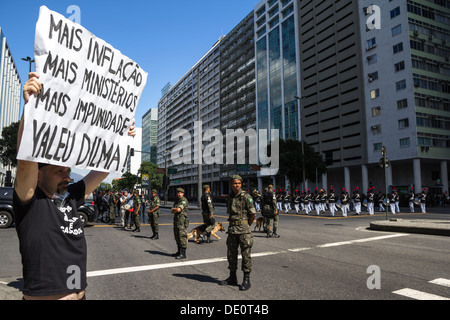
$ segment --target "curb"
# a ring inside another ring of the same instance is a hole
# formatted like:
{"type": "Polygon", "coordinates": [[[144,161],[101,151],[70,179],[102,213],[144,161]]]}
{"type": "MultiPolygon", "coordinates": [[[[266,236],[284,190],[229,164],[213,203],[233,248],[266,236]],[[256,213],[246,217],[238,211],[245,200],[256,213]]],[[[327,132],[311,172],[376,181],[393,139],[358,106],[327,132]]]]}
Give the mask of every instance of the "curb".
{"type": "Polygon", "coordinates": [[[370,223],[370,229],[373,230],[383,231],[400,232],[408,233],[423,234],[445,236],[450,236],[450,221],[446,220],[411,220],[395,219],[391,219],[386,221],[375,221],[370,223]]]}

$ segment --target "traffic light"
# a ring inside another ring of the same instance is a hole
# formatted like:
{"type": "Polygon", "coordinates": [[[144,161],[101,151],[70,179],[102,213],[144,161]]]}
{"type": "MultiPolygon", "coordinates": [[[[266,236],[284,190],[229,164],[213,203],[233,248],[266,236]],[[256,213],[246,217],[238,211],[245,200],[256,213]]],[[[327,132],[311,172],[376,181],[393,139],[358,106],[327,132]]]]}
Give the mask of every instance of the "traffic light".
{"type": "Polygon", "coordinates": [[[130,151],[130,156],[134,156],[134,148],[131,148],[130,151]]]}

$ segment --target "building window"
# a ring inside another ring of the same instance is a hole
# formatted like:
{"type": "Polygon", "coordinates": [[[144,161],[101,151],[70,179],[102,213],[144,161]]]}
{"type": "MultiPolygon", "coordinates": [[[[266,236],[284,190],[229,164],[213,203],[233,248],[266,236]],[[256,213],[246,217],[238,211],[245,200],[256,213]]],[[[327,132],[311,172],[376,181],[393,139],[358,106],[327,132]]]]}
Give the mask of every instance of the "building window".
{"type": "Polygon", "coordinates": [[[404,61],[400,61],[402,62],[399,62],[394,65],[395,67],[395,72],[397,72],[405,69],[405,65],[404,61]]]}
{"type": "Polygon", "coordinates": [[[397,91],[402,90],[406,88],[406,80],[402,80],[397,82],[396,83],[396,89],[397,91]]]}
{"type": "Polygon", "coordinates": [[[397,109],[403,109],[408,107],[407,99],[401,99],[403,100],[398,100],[397,103],[397,109]]]}
{"type": "Polygon", "coordinates": [[[393,53],[395,54],[403,51],[403,43],[401,42],[393,46],[393,53]]]}
{"type": "Polygon", "coordinates": [[[402,119],[398,121],[398,128],[401,129],[408,128],[409,126],[409,122],[408,118],[404,118],[406,119],[402,119]]]}
{"type": "Polygon", "coordinates": [[[401,33],[402,32],[402,28],[401,24],[399,25],[398,25],[394,27],[391,29],[392,33],[392,37],[393,37],[401,33]]]}
{"type": "Polygon", "coordinates": [[[375,125],[371,126],[371,130],[373,135],[376,135],[381,133],[381,124],[377,124],[379,125],[375,125]]]}
{"type": "Polygon", "coordinates": [[[410,145],[410,139],[409,137],[407,138],[400,139],[400,147],[402,148],[409,147],[410,145]]]}
{"type": "Polygon", "coordinates": [[[382,143],[374,143],[373,146],[374,149],[372,150],[376,152],[377,151],[381,151],[382,145],[382,143]]]}
{"type": "Polygon", "coordinates": [[[381,114],[381,107],[379,106],[372,108],[371,111],[373,117],[378,116],[381,114]]]}
{"type": "Polygon", "coordinates": [[[371,99],[374,99],[378,97],[379,95],[379,89],[375,89],[370,91],[370,95],[371,99]]]}
{"type": "Polygon", "coordinates": [[[370,50],[376,47],[376,38],[374,37],[372,38],[368,40],[367,39],[367,43],[366,50],[370,50]]]}
{"type": "Polygon", "coordinates": [[[369,65],[373,64],[377,62],[377,55],[375,54],[376,55],[372,55],[367,57],[368,63],[369,65]]]}
{"type": "Polygon", "coordinates": [[[373,82],[373,81],[378,79],[378,71],[370,73],[368,75],[368,80],[369,82],[373,82]]]}
{"type": "Polygon", "coordinates": [[[390,15],[391,19],[399,15],[400,15],[400,7],[398,7],[390,11],[390,15]]]}

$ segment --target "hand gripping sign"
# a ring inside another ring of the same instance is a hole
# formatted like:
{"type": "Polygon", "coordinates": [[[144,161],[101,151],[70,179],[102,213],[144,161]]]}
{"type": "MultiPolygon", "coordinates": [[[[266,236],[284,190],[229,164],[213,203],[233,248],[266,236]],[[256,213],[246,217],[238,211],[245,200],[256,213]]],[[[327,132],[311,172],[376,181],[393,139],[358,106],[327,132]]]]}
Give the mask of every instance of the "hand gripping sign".
{"type": "Polygon", "coordinates": [[[96,37],[84,28],[42,5],[36,26],[35,45],[35,67],[43,86],[39,95],[31,97],[24,110],[24,130],[17,159],[47,163],[69,167],[110,172],[123,172],[129,157],[132,139],[128,134],[128,129],[133,123],[137,106],[147,80],[147,73],[140,68],[138,64],[104,41],[96,37]]]}

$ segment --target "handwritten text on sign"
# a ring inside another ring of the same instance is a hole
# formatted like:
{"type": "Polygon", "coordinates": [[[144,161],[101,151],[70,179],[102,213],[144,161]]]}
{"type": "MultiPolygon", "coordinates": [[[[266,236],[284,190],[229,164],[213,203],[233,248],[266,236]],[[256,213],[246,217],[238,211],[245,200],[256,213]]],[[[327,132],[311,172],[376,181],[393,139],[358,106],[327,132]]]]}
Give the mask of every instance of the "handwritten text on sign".
{"type": "Polygon", "coordinates": [[[128,128],[132,125],[136,109],[147,80],[147,73],[141,69],[139,65],[79,25],[42,5],[36,27],[35,50],[36,70],[44,87],[37,97],[31,97],[25,109],[25,127],[21,145],[19,150],[18,159],[36,161],[77,168],[113,172],[123,172],[128,160],[132,137],[128,136],[128,128]]]}

